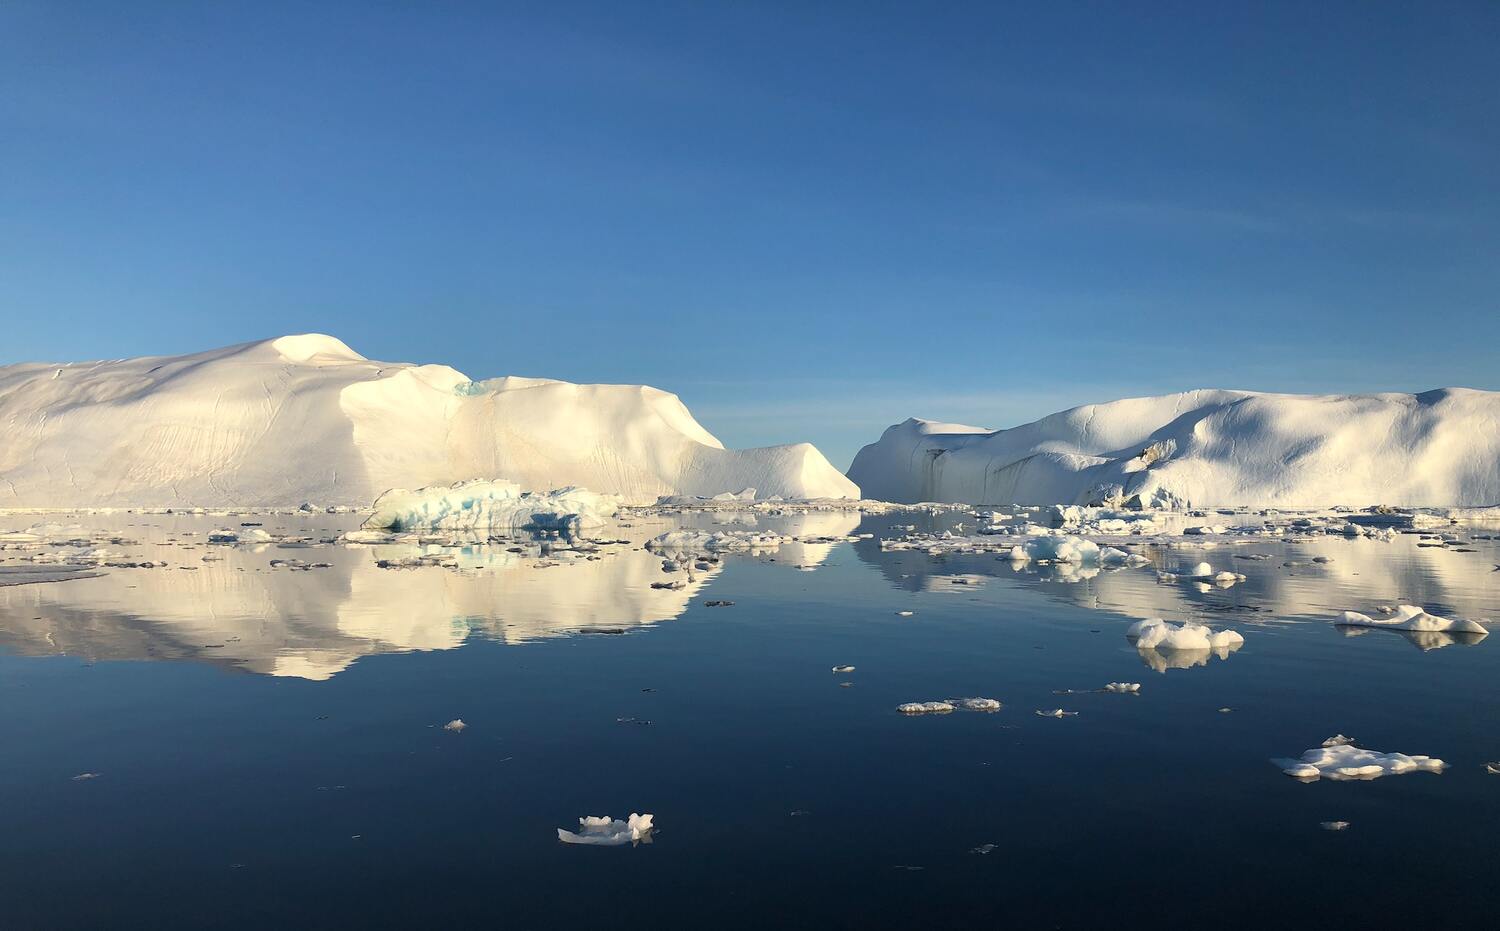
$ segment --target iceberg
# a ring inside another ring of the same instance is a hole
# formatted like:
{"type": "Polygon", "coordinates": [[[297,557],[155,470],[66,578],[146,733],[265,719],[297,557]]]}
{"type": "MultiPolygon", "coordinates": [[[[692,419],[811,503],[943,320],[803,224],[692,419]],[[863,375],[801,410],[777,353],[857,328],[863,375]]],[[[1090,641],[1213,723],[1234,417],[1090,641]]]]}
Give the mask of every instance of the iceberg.
{"type": "Polygon", "coordinates": [[[580,831],[574,832],[559,828],[557,834],[560,841],[567,844],[605,846],[622,846],[626,844],[649,843],[653,826],[653,815],[631,813],[626,821],[596,816],[586,816],[579,819],[580,831]]]}
{"type": "Polygon", "coordinates": [[[1299,758],[1272,760],[1288,776],[1308,781],[1324,778],[1332,780],[1368,780],[1387,775],[1420,772],[1440,773],[1447,765],[1443,760],[1421,755],[1412,756],[1400,753],[1383,753],[1357,747],[1347,739],[1330,738],[1322,746],[1308,750],[1299,758]]]}
{"type": "MultiPolygon", "coordinates": [[[[1486,509],[1500,500],[1500,392],[1447,387],[1418,394],[1302,395],[1207,389],[1076,407],[1012,429],[996,430],[912,419],[888,428],[879,440],[861,449],[848,472],[866,497],[895,502],[964,502],[973,504],[1098,505],[1109,507],[1392,505],[1486,509]]],[[[1210,524],[1193,528],[1194,533],[1214,533],[1223,528],[1210,524]]]]}
{"type": "Polygon", "coordinates": [[[676,395],[648,386],[576,384],[549,379],[510,377],[476,381],[446,365],[371,361],[332,336],[304,333],[185,355],[60,364],[24,363],[0,367],[0,508],[145,507],[297,507],[312,500],[332,507],[364,507],[387,489],[429,487],[500,476],[528,489],[583,487],[644,506],[664,495],[711,497],[754,489],[764,499],[859,498],[859,489],[809,443],[731,451],[697,422],[676,395]]]}
{"type": "Polygon", "coordinates": [[[1466,634],[1476,639],[1486,637],[1489,631],[1477,621],[1465,619],[1449,619],[1427,613],[1422,607],[1410,605],[1399,605],[1389,618],[1374,618],[1358,612],[1344,611],[1336,622],[1337,626],[1388,629],[1416,633],[1433,633],[1466,634]]]}
{"type": "Polygon", "coordinates": [[[1215,631],[1204,625],[1187,622],[1175,626],[1159,617],[1136,622],[1127,629],[1127,637],[1133,641],[1138,650],[1185,651],[1235,650],[1245,642],[1243,636],[1234,630],[1215,631]]]}

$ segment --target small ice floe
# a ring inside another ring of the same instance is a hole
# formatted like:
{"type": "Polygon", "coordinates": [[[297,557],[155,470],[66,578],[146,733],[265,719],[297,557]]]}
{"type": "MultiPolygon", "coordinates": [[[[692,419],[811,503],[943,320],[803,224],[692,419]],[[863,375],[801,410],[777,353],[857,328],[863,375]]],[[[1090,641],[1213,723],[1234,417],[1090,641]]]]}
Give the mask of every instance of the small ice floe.
{"type": "Polygon", "coordinates": [[[86,781],[95,779],[100,777],[101,773],[91,772],[85,772],[71,777],[71,781],[86,781]]]}
{"type": "Polygon", "coordinates": [[[1098,564],[1101,553],[1099,546],[1091,540],[1070,536],[1043,536],[1032,539],[1023,544],[1012,547],[1009,554],[1012,562],[1042,561],[1075,565],[1098,564]]]}
{"type": "Polygon", "coordinates": [[[1339,626],[1352,627],[1365,627],[1413,632],[1431,632],[1467,635],[1474,639],[1486,637],[1489,631],[1475,620],[1445,618],[1430,614],[1421,607],[1410,605],[1399,605],[1387,618],[1375,618],[1353,611],[1345,611],[1335,623],[1339,626]]]}
{"type": "Polygon", "coordinates": [[[897,611],[895,615],[902,617],[909,617],[914,615],[914,612],[909,610],[897,611]]]}
{"type": "Polygon", "coordinates": [[[1298,759],[1272,759],[1286,775],[1308,781],[1324,778],[1332,780],[1369,780],[1386,775],[1416,772],[1441,772],[1447,764],[1442,760],[1422,755],[1408,755],[1400,753],[1385,753],[1359,748],[1343,735],[1336,735],[1317,748],[1309,749],[1298,759]]]}
{"type": "Polygon", "coordinates": [[[1325,821],[1320,823],[1320,826],[1323,830],[1336,832],[1345,830],[1350,826],[1350,822],[1344,821],[1325,821]]]}
{"type": "Polygon", "coordinates": [[[1217,709],[1218,713],[1225,714],[1233,713],[1233,709],[1229,707],[1222,707],[1217,709]]]}
{"type": "Polygon", "coordinates": [[[605,846],[622,846],[626,844],[650,843],[654,815],[631,813],[626,821],[597,816],[586,816],[579,819],[580,829],[577,833],[557,828],[558,840],[568,844],[605,846]]]}
{"type": "Polygon", "coordinates": [[[996,699],[981,697],[971,697],[967,698],[950,699],[950,703],[965,710],[987,712],[993,712],[1001,709],[1002,703],[996,699]]]}
{"type": "Polygon", "coordinates": [[[897,711],[903,714],[913,715],[918,714],[947,713],[954,711],[955,707],[952,703],[945,701],[928,701],[924,702],[907,702],[897,706],[897,711]]]}
{"type": "Polygon", "coordinates": [[[680,590],[685,589],[688,585],[687,581],[681,580],[666,582],[652,582],[650,588],[657,590],[680,590]]]}
{"type": "Polygon", "coordinates": [[[847,673],[855,671],[856,667],[853,665],[837,665],[830,668],[833,673],[847,673]]]}
{"type": "Polygon", "coordinates": [[[1127,631],[1126,636],[1133,641],[1137,649],[1155,649],[1160,651],[1234,649],[1245,643],[1243,636],[1232,630],[1215,631],[1204,625],[1186,622],[1176,626],[1160,618],[1151,618],[1134,623],[1127,631]]]}
{"type": "Polygon", "coordinates": [[[986,855],[997,849],[997,845],[992,843],[986,843],[970,849],[970,854],[975,854],[986,855]]]}
{"type": "Polygon", "coordinates": [[[1139,694],[1141,687],[1141,683],[1111,682],[1105,685],[1103,691],[1112,693],[1133,694],[1139,694]]]}
{"type": "Polygon", "coordinates": [[[1062,718],[1066,716],[1076,716],[1080,712],[1072,711],[1066,711],[1059,708],[1050,710],[1035,710],[1035,714],[1039,716],[1055,718],[1062,718]]]}
{"type": "Polygon", "coordinates": [[[443,726],[444,730],[455,733],[461,732],[469,726],[461,719],[454,719],[443,726]]]}
{"type": "Polygon", "coordinates": [[[1496,775],[1500,775],[1500,762],[1486,762],[1484,765],[1488,773],[1496,775]]]}

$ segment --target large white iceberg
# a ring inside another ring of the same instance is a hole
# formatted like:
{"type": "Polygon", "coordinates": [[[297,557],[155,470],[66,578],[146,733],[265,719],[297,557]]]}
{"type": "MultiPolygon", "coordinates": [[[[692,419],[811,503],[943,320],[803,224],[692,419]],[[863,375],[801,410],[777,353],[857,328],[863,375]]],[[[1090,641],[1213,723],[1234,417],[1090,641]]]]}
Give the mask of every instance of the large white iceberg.
{"type": "Polygon", "coordinates": [[[764,498],[857,498],[860,490],[808,443],[737,451],[725,449],[671,393],[639,385],[582,385],[553,380],[509,377],[477,382],[448,366],[369,361],[332,336],[310,334],[254,342],[190,355],[64,364],[23,363],[0,368],[0,507],[227,506],[367,505],[386,489],[430,486],[500,476],[532,490],[579,486],[645,505],[664,495],[709,496],[755,487],[764,498]]]}
{"type": "Polygon", "coordinates": [[[527,492],[515,483],[502,480],[477,480],[414,490],[392,489],[376,499],[374,513],[364,522],[363,529],[396,531],[433,530],[508,531],[530,529],[575,532],[602,526],[619,510],[620,500],[617,496],[603,495],[573,487],[544,492],[527,492]]]}
{"type": "Polygon", "coordinates": [[[1081,406],[1012,429],[994,430],[912,419],[888,428],[879,441],[861,449],[848,472],[866,497],[897,502],[958,502],[1000,504],[1280,505],[1376,504],[1475,507],[1500,502],[1500,392],[1447,388],[1417,394],[1297,395],[1209,389],[1081,406]]]}

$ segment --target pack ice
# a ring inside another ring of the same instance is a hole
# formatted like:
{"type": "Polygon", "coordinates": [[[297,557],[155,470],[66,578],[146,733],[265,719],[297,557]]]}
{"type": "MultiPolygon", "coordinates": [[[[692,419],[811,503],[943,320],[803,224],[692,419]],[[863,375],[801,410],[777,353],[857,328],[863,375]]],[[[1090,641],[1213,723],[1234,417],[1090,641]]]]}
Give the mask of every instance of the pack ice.
{"type": "Polygon", "coordinates": [[[893,426],[857,455],[848,473],[867,497],[896,502],[963,502],[977,504],[1100,504],[1109,506],[1248,505],[1314,506],[1387,504],[1408,506],[1473,507],[1500,503],[1500,392],[1447,388],[1417,394],[1297,395],[1209,389],[1081,406],[1012,429],[998,430],[912,419],[893,426]]]}
{"type": "Polygon", "coordinates": [[[635,503],[651,503],[662,495],[713,496],[752,487],[766,498],[857,498],[860,490],[808,443],[730,451],[699,424],[675,395],[643,385],[578,385],[549,379],[511,377],[474,381],[449,366],[378,362],[366,359],[332,336],[307,334],[253,342],[195,354],[64,364],[23,363],[0,368],[0,507],[197,506],[295,506],[304,502],[366,506],[388,488],[415,489],[477,479],[503,479],[532,490],[580,487],[635,503]]]}

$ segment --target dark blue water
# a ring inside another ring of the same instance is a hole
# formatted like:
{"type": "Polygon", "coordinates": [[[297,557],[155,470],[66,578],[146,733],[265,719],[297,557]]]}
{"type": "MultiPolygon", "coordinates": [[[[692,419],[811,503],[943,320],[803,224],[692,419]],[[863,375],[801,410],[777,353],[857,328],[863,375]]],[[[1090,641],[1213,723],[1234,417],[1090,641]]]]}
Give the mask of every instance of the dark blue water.
{"type": "MultiPolygon", "coordinates": [[[[1493,552],[1427,554],[1411,541],[1258,545],[1277,559],[1248,564],[1246,584],[1210,594],[1163,588],[1146,569],[1065,582],[988,558],[881,552],[874,540],[834,546],[810,573],[807,554],[731,557],[692,593],[679,617],[643,619],[641,583],[593,589],[584,575],[630,559],[658,574],[656,557],[631,549],[587,565],[513,571],[504,584],[482,581],[483,569],[371,570],[372,550],[313,548],[332,568],[292,573],[259,565],[279,553],[237,549],[198,570],[113,570],[107,578],[0,589],[0,890],[4,927],[648,927],[1026,927],[1318,925],[1376,927],[1423,920],[1449,927],[1494,927],[1495,896],[1485,878],[1500,817],[1500,781],[1482,763],[1500,758],[1500,639],[1423,650],[1396,633],[1341,636],[1322,609],[1373,607],[1364,589],[1396,579],[1439,606],[1500,616],[1493,552]],[[1338,731],[1378,750],[1433,754],[1451,763],[1447,772],[1301,785],[1267,761],[1300,753],[1338,731]],[[1228,657],[1159,673],[1124,639],[1124,628],[1151,608],[1240,630],[1247,643],[1228,657]],[[592,849],[559,844],[555,832],[583,815],[625,815],[653,812],[658,829],[647,846],[592,849]],[[437,597],[439,611],[463,611],[452,644],[378,642],[381,623],[404,629],[437,597]],[[893,710],[899,702],[971,695],[1002,699],[1003,711],[906,718],[893,710]],[[269,642],[325,663],[321,679],[275,674],[246,643],[269,642]],[[1338,576],[1280,564],[1316,552],[1360,567],[1338,576]],[[1053,694],[1119,680],[1143,682],[1141,695],[1053,694]],[[587,631],[543,624],[547,597],[570,619],[588,607],[587,631]],[[395,589],[449,592],[408,601],[359,593],[390,578],[395,589]],[[555,590],[528,592],[525,578],[569,572],[555,590]],[[1032,713],[1061,706],[1080,714],[1059,720],[1032,713]],[[460,734],[440,729],[454,717],[470,725],[460,734]]],[[[861,530],[885,535],[903,516],[866,519],[861,530]]],[[[184,566],[209,550],[198,547],[170,557],[184,566]]]]}

